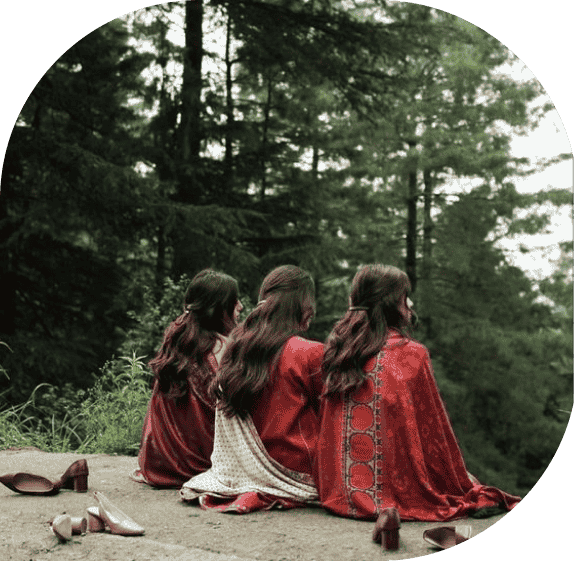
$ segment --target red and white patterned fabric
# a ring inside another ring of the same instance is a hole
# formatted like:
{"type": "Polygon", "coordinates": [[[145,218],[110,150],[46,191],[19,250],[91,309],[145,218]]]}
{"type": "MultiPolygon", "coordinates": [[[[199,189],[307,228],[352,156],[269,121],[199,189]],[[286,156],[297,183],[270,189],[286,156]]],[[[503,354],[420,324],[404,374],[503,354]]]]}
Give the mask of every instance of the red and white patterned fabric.
{"type": "Polygon", "coordinates": [[[318,497],[311,478],[317,445],[319,396],[322,388],[320,368],[323,354],[323,344],[294,336],[286,342],[276,368],[271,372],[269,384],[261,393],[246,422],[235,418],[228,420],[217,414],[215,449],[211,459],[212,467],[210,471],[192,479],[184,485],[180,495],[184,501],[199,498],[202,508],[238,513],[275,508],[300,508],[318,497]]]}
{"type": "Polygon", "coordinates": [[[498,505],[511,509],[520,499],[496,488],[480,485],[468,472],[435,381],[427,348],[416,341],[402,337],[397,331],[392,331],[386,345],[379,354],[366,364],[367,379],[359,389],[347,396],[332,396],[322,399],[319,441],[314,476],[322,505],[335,514],[352,518],[375,519],[383,508],[396,507],[404,520],[443,521],[464,517],[478,509],[498,505]]]}
{"type": "Polygon", "coordinates": [[[284,467],[268,455],[258,434],[251,418],[241,419],[235,416],[230,418],[225,417],[221,411],[217,410],[215,422],[215,436],[213,453],[211,457],[212,467],[207,471],[190,479],[181,489],[180,496],[183,501],[193,501],[198,499],[203,508],[213,508],[230,512],[245,513],[257,509],[269,509],[275,507],[285,507],[302,506],[305,502],[317,501],[317,492],[310,475],[292,471],[284,467]]]}

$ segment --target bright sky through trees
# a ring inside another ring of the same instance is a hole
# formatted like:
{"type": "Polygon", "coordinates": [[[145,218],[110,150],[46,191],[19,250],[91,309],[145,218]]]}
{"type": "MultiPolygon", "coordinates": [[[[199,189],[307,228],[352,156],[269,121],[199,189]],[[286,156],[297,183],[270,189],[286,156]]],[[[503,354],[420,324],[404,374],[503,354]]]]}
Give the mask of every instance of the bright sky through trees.
{"type": "MultiPolygon", "coordinates": [[[[559,242],[573,240],[572,209],[568,206],[557,209],[550,204],[543,205],[543,211],[552,213],[551,224],[548,233],[522,237],[504,241],[499,245],[509,250],[512,261],[534,278],[540,279],[548,276],[555,265],[555,261],[560,258],[559,242]],[[528,249],[528,253],[519,252],[520,243],[528,249]]],[[[552,159],[563,153],[568,153],[572,151],[567,133],[558,111],[554,109],[548,113],[535,130],[529,134],[521,136],[514,133],[512,137],[511,149],[513,156],[529,158],[532,165],[538,167],[541,161],[552,159]]],[[[573,161],[567,160],[551,165],[542,171],[528,177],[512,179],[520,193],[532,193],[542,189],[572,187],[573,179],[573,161]]],[[[535,77],[528,66],[520,60],[512,67],[512,77],[523,80],[529,80],[535,77]]],[[[552,101],[550,96],[542,96],[531,105],[538,106],[552,101]]]]}
{"type": "MultiPolygon", "coordinates": [[[[551,222],[547,233],[532,235],[519,235],[499,241],[498,245],[507,251],[508,258],[512,264],[521,268],[532,278],[538,280],[548,277],[556,267],[556,262],[561,256],[559,242],[570,241],[573,233],[572,210],[568,205],[557,209],[550,203],[545,203],[540,208],[540,212],[551,214],[551,222]]],[[[518,135],[511,127],[508,131],[512,136],[511,150],[513,156],[530,158],[528,169],[539,167],[541,162],[571,151],[568,135],[557,110],[555,109],[547,113],[535,130],[525,135],[518,135]]],[[[533,193],[546,188],[566,188],[572,186],[573,166],[571,161],[566,160],[549,166],[545,169],[528,177],[517,177],[511,178],[520,193],[533,193]]],[[[501,72],[518,81],[530,81],[536,77],[522,60],[518,59],[504,66],[501,72]]],[[[223,57],[225,42],[225,38],[221,30],[205,29],[205,40],[208,50],[217,52],[223,57]]],[[[446,185],[446,192],[466,192],[475,185],[462,178],[446,185]]],[[[179,45],[184,45],[184,36],[177,16],[173,28],[169,33],[169,39],[179,45]]],[[[532,102],[534,108],[553,102],[547,94],[532,102]]],[[[204,72],[221,71],[213,65],[210,59],[206,59],[204,65],[204,72]]],[[[207,148],[213,155],[222,154],[225,150],[220,146],[214,145],[207,148]]],[[[531,211],[526,210],[517,212],[522,217],[531,211]]],[[[304,161],[304,167],[310,166],[310,161],[304,161]]],[[[179,73],[180,68],[172,71],[179,73]]]]}

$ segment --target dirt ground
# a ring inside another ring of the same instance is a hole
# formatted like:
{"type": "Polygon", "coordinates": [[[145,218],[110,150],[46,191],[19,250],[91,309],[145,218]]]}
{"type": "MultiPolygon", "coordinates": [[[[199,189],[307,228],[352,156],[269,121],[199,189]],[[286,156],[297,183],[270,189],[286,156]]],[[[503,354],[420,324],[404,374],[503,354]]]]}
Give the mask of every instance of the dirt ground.
{"type": "MultiPolygon", "coordinates": [[[[135,457],[46,453],[35,449],[0,451],[0,474],[13,473],[21,471],[38,474],[56,481],[72,462],[82,457],[87,458],[89,469],[89,492],[84,494],[66,490],[54,496],[33,496],[16,494],[0,484],[0,559],[20,561],[74,560],[101,561],[107,560],[250,561],[314,561],[396,559],[414,558],[438,552],[423,541],[422,536],[424,530],[442,523],[403,522],[401,530],[401,548],[396,552],[387,552],[371,541],[372,523],[335,517],[318,508],[313,508],[235,515],[203,511],[197,506],[179,502],[177,490],[157,490],[130,480],[129,473],[138,465],[135,457]],[[50,530],[49,523],[56,515],[66,513],[76,517],[86,515],[86,507],[96,505],[90,490],[100,490],[118,507],[146,529],[145,536],[125,537],[104,533],[88,533],[61,544],[50,530]]],[[[476,541],[476,536],[501,519],[504,515],[482,520],[467,520],[473,530],[472,539],[443,553],[441,557],[467,548],[476,541]]]]}

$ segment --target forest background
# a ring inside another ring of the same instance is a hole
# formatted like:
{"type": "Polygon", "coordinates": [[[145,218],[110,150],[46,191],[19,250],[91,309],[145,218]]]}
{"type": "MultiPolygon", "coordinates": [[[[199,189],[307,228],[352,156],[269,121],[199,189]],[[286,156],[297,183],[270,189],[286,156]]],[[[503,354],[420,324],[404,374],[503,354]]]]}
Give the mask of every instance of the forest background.
{"type": "Polygon", "coordinates": [[[567,243],[553,277],[536,285],[507,260],[498,239],[546,229],[549,219],[535,206],[536,200],[564,206],[573,203],[568,184],[530,197],[516,193],[512,180],[530,171],[526,162],[511,157],[503,123],[530,130],[548,107],[533,113],[529,105],[540,93],[539,83],[518,84],[494,72],[511,55],[499,41],[457,18],[416,5],[363,1],[387,16],[374,21],[350,2],[205,2],[202,17],[190,7],[200,2],[174,3],[112,22],[76,44],[45,74],[23,109],[7,148],[0,201],[0,251],[3,264],[0,339],[9,345],[0,361],[5,372],[1,406],[7,420],[18,418],[20,430],[4,430],[2,448],[23,438],[42,437],[43,447],[135,452],[150,380],[142,362],[150,358],[168,321],[178,312],[184,283],[203,266],[214,266],[238,277],[249,308],[263,274],[277,264],[292,262],[311,270],[318,284],[318,315],[309,335],[321,339],[345,308],[348,284],[358,264],[376,261],[395,263],[411,275],[422,326],[416,336],[430,348],[438,382],[471,471],[484,481],[524,495],[546,469],[564,433],[572,403],[572,247],[567,243]],[[449,196],[444,186],[455,177],[471,179],[477,188],[449,196]],[[171,29],[183,25],[189,32],[185,48],[169,40],[171,29]],[[211,31],[231,38],[229,52],[210,43],[211,31]],[[39,387],[34,400],[20,406],[40,382],[54,385],[39,387]]]}

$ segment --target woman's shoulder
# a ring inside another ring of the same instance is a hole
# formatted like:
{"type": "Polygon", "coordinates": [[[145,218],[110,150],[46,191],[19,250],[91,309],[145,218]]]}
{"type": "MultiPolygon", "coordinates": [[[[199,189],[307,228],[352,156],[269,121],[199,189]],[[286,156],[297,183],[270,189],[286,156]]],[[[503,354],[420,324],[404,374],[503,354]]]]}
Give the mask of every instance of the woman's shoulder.
{"type": "Polygon", "coordinates": [[[429,356],[429,352],[426,346],[409,336],[403,335],[396,331],[394,331],[388,338],[383,348],[383,351],[390,350],[398,350],[399,353],[420,356],[429,356]]]}
{"type": "Polygon", "coordinates": [[[312,353],[319,352],[323,352],[324,344],[320,342],[307,339],[300,336],[293,336],[288,339],[284,350],[295,352],[312,353]]]}
{"type": "Polygon", "coordinates": [[[307,364],[310,366],[313,364],[320,363],[323,356],[324,347],[323,343],[306,339],[299,336],[293,336],[288,339],[283,349],[282,356],[282,360],[303,365],[307,364]]]}
{"type": "Polygon", "coordinates": [[[309,384],[311,377],[320,371],[324,348],[323,343],[309,340],[299,336],[293,336],[288,339],[283,350],[279,364],[280,370],[287,373],[291,373],[289,377],[303,378],[308,381],[303,383],[309,384]]]}

